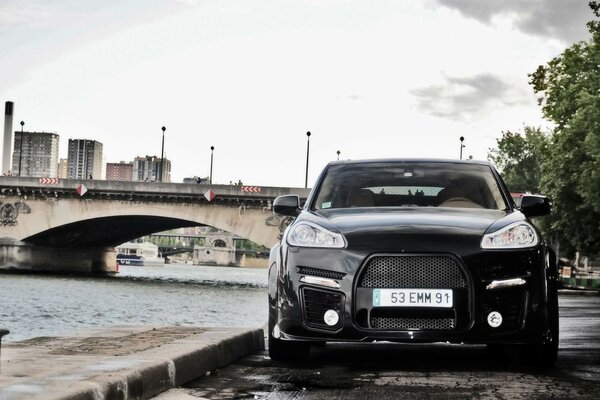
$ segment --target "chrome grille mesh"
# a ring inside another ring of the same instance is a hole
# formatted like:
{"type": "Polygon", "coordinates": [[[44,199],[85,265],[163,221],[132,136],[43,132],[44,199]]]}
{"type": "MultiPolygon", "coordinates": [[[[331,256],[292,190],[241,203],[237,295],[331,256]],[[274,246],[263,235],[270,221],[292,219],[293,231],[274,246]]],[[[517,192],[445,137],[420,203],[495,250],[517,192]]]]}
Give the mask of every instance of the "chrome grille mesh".
{"type": "Polygon", "coordinates": [[[448,256],[426,255],[393,256],[376,256],[370,259],[361,276],[358,285],[359,287],[380,288],[445,288],[450,289],[467,287],[467,282],[461,268],[456,260],[448,256]]]}
{"type": "Polygon", "coordinates": [[[451,330],[455,328],[455,322],[454,318],[413,318],[391,317],[371,317],[370,322],[372,329],[391,330],[451,330]]]}

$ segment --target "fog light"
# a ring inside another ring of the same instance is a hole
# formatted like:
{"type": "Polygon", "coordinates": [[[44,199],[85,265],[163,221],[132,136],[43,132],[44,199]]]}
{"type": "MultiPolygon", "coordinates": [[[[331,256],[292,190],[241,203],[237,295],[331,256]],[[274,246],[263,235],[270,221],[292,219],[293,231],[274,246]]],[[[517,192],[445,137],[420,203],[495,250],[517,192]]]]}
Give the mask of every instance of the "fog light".
{"type": "Polygon", "coordinates": [[[499,327],[502,323],[503,317],[502,319],[502,315],[499,312],[496,311],[490,312],[487,317],[487,321],[490,326],[490,327],[495,328],[499,327]]]}
{"type": "Polygon", "coordinates": [[[325,311],[324,318],[324,322],[329,326],[335,326],[339,321],[339,314],[334,310],[329,310],[325,311]]]}

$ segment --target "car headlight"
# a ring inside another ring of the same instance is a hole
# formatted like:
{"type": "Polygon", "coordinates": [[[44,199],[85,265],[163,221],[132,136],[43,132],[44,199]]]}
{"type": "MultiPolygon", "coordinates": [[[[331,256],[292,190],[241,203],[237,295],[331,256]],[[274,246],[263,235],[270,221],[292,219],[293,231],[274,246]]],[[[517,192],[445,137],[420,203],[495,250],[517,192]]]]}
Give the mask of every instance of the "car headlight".
{"type": "Polygon", "coordinates": [[[303,221],[291,227],[290,231],[288,232],[287,239],[288,244],[293,246],[304,247],[337,248],[341,248],[345,247],[345,242],[344,238],[341,234],[332,232],[313,223],[303,221]]]}
{"type": "Polygon", "coordinates": [[[539,243],[539,239],[533,227],[529,224],[525,222],[519,222],[507,226],[495,232],[484,235],[481,242],[481,248],[486,249],[501,249],[524,248],[533,247],[539,243]]]}

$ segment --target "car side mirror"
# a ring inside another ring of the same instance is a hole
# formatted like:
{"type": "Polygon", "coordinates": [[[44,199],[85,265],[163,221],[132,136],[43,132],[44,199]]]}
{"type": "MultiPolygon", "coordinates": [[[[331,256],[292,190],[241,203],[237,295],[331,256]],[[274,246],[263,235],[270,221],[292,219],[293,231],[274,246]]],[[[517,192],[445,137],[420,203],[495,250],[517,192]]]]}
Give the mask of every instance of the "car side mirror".
{"type": "Polygon", "coordinates": [[[299,196],[295,195],[284,195],[276,198],[273,203],[273,209],[275,213],[282,215],[291,216],[295,217],[299,215],[301,209],[300,206],[300,200],[299,196]]]}
{"type": "Polygon", "coordinates": [[[533,217],[546,215],[550,213],[550,202],[547,197],[538,195],[524,195],[521,199],[521,204],[520,211],[528,217],[533,217]]]}

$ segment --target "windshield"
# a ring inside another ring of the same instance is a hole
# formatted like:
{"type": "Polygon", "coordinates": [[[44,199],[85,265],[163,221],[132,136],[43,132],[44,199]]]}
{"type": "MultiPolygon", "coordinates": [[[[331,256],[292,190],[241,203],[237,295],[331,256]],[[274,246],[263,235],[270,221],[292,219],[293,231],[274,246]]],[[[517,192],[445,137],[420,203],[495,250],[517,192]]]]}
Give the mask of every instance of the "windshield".
{"type": "Polygon", "coordinates": [[[336,208],[371,207],[443,207],[466,208],[499,209],[505,210],[507,206],[499,186],[489,166],[484,165],[444,162],[417,163],[413,162],[370,162],[333,165],[328,168],[319,188],[316,198],[312,205],[313,210],[336,208]]]}

